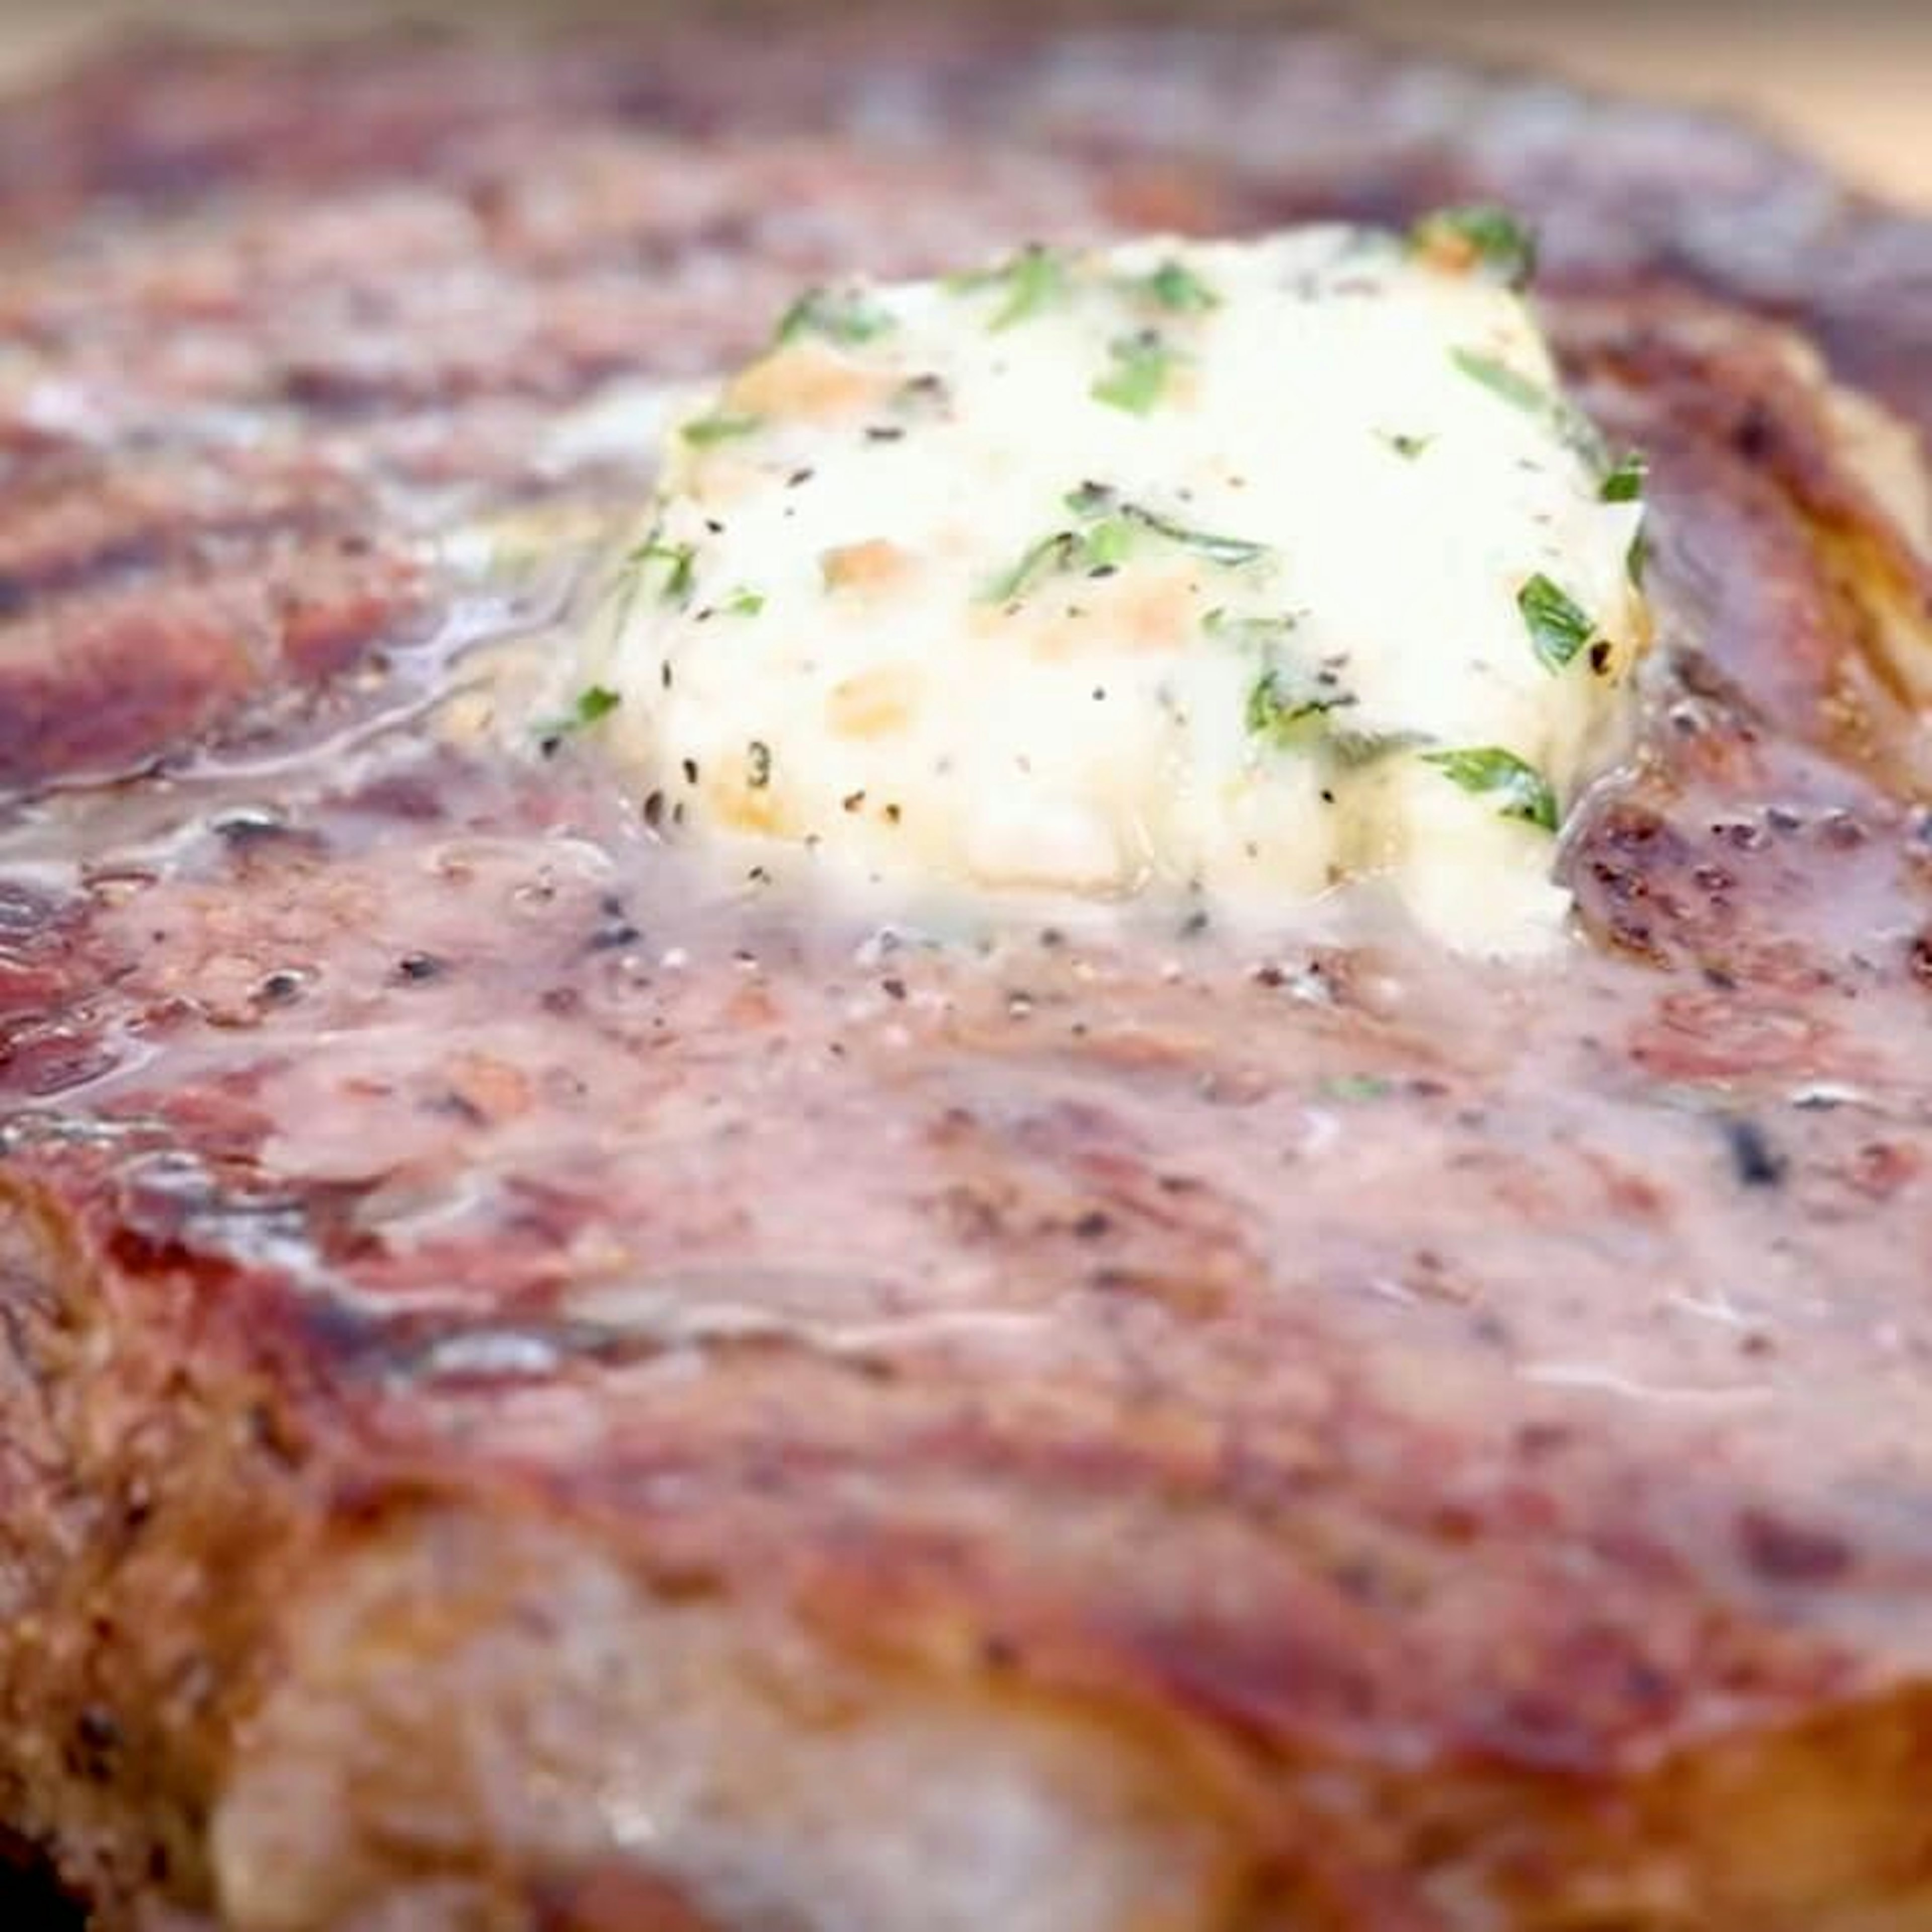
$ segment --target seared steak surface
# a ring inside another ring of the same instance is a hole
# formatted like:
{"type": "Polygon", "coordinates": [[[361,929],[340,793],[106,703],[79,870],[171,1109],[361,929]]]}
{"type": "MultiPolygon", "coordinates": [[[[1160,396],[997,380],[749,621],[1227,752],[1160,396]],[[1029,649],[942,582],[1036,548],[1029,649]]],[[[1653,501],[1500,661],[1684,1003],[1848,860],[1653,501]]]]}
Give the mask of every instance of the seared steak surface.
{"type": "Polygon", "coordinates": [[[0,1822],[49,1850],[105,1927],[866,1932],[1460,1932],[1462,1928],[1906,1928],[1932,1916],[1932,836],[1920,702],[1932,688],[1923,454],[1932,429],[1932,226],[1862,204],[1747,133],[1384,54],[1329,33],[994,29],[869,21],[760,33],[669,28],[522,47],[404,41],[291,56],[168,46],[128,52],[0,118],[0,1822]],[[800,285],[844,267],[914,273],[1039,239],[1409,213],[1481,196],[1541,222],[1550,324],[1592,412],[1652,456],[1659,644],[1640,754],[1582,809],[1564,850],[1579,932],[1556,962],[1510,971],[1436,956],[1396,931],[1342,944],[1143,920],[1109,938],[1042,925],[973,946],[877,930],[696,871],[579,748],[508,760],[448,726],[486,646],[568,621],[604,519],[647,489],[649,452],[608,399],[742,355],[800,285]],[[1882,485],[1868,424],[1793,342],[1898,419],[1882,485]]]}

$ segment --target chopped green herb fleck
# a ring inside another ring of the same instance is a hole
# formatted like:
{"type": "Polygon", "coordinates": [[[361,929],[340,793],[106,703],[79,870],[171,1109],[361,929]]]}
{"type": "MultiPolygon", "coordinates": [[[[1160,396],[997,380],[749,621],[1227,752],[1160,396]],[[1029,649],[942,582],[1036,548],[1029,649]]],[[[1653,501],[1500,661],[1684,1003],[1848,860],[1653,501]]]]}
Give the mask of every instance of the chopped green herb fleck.
{"type": "Polygon", "coordinates": [[[1082,483],[1063,499],[1067,508],[1078,516],[1091,517],[1108,514],[1118,507],[1120,501],[1118,493],[1106,485],[1090,481],[1082,483]]]}
{"type": "Polygon", "coordinates": [[[769,746],[762,741],[753,740],[748,745],[747,758],[747,785],[751,789],[764,789],[770,784],[772,764],[772,754],[769,746]]]}
{"type": "Polygon", "coordinates": [[[622,562],[629,596],[634,596],[648,566],[656,562],[667,566],[660,591],[664,601],[680,604],[688,602],[694,585],[695,544],[667,543],[655,532],[626,555],[622,562]]]}
{"type": "Polygon", "coordinates": [[[1269,616],[1240,616],[1216,607],[1205,614],[1202,627],[1208,635],[1243,645],[1269,646],[1280,644],[1299,626],[1299,615],[1292,613],[1269,616]]]}
{"type": "Polygon", "coordinates": [[[1278,746],[1292,744],[1306,736],[1305,728],[1312,722],[1335,710],[1354,704],[1354,698],[1335,686],[1332,680],[1276,666],[1264,670],[1250,688],[1245,710],[1246,727],[1252,735],[1267,738],[1278,746]]]}
{"type": "Polygon", "coordinates": [[[1552,412],[1556,406],[1555,399],[1540,386],[1498,358],[1475,350],[1458,347],[1451,351],[1451,359],[1460,371],[1476,380],[1503,400],[1522,410],[1540,414],[1552,412]]]}
{"type": "Polygon", "coordinates": [[[1148,275],[1134,280],[1129,286],[1163,308],[1175,313],[1203,313],[1220,306],[1221,298],[1211,287],[1178,260],[1168,259],[1148,275]]]}
{"type": "Polygon", "coordinates": [[[1478,351],[1459,347],[1450,352],[1455,367],[1511,406],[1543,418],[1568,448],[1599,472],[1606,472],[1610,466],[1601,439],[1594,426],[1568,402],[1499,359],[1478,351]]]}
{"type": "Polygon", "coordinates": [[[1090,573],[1112,572],[1125,561],[1134,544],[1135,526],[1124,517],[1109,517],[1094,524],[1082,535],[1079,563],[1090,573]]]}
{"type": "Polygon", "coordinates": [[[1547,577],[1538,573],[1528,579],[1518,591],[1518,604],[1539,660],[1552,673],[1566,667],[1595,634],[1595,627],[1589,616],[1568,595],[1547,577]]]}
{"type": "Polygon", "coordinates": [[[1508,211],[1490,205],[1447,208],[1426,215],[1416,223],[1410,234],[1411,251],[1426,257],[1455,260],[1473,259],[1515,290],[1525,288],[1535,272],[1536,246],[1533,233],[1508,211]]]}
{"type": "Polygon", "coordinates": [[[748,587],[740,587],[728,594],[716,608],[724,615],[749,616],[759,614],[765,608],[766,598],[763,593],[748,587]]]}
{"type": "Polygon", "coordinates": [[[1112,373],[1095,381],[1089,392],[1095,400],[1136,415],[1148,415],[1160,398],[1178,357],[1156,333],[1149,331],[1115,340],[1108,348],[1114,365],[1112,373]]]}
{"type": "Polygon", "coordinates": [[[1558,809],[1554,791],[1543,776],[1514,754],[1501,748],[1489,747],[1424,754],[1424,762],[1440,768],[1450,781],[1468,794],[1492,796],[1501,815],[1526,821],[1553,833],[1558,826],[1558,809]]]}
{"type": "Polygon", "coordinates": [[[1068,283],[1066,265],[1061,255],[1040,244],[1030,244],[994,268],[951,277],[946,285],[956,293],[974,293],[991,290],[1004,290],[1006,298],[989,320],[988,328],[994,332],[1007,329],[1064,299],[1068,283]]]}
{"type": "Polygon", "coordinates": [[[1436,439],[1432,436],[1420,436],[1402,433],[1390,433],[1384,439],[1396,454],[1411,461],[1418,458],[1427,449],[1436,439]]]}
{"type": "Polygon", "coordinates": [[[680,431],[684,440],[695,447],[705,447],[755,433],[763,426],[763,418],[757,416],[719,413],[687,422],[680,431]]]}
{"type": "Polygon", "coordinates": [[[1385,1097],[1395,1090],[1395,1083],[1385,1077],[1369,1075],[1352,1074],[1332,1077],[1323,1083],[1323,1091],[1327,1096],[1344,1102],[1367,1102],[1385,1097]]]}
{"type": "Polygon", "coordinates": [[[856,292],[837,292],[820,287],[805,291],[786,311],[777,326],[776,340],[781,346],[812,334],[848,346],[862,345],[896,327],[894,318],[884,308],[856,292]]]}
{"type": "Polygon", "coordinates": [[[1600,500],[1608,503],[1642,500],[1647,479],[1647,461],[1640,452],[1630,452],[1617,461],[1601,480],[1599,492],[1600,500]]]}
{"type": "Polygon", "coordinates": [[[1426,733],[1405,730],[1378,732],[1331,728],[1328,734],[1328,746],[1338,762],[1346,768],[1358,768],[1396,754],[1415,750],[1432,742],[1426,733]]]}
{"type": "Polygon", "coordinates": [[[1234,566],[1253,562],[1268,554],[1268,546],[1262,543],[1189,528],[1142,506],[1121,500],[1115,492],[1103,484],[1084,483],[1064,499],[1069,508],[1078,515],[1092,517],[1113,513],[1218,563],[1234,566]]]}
{"type": "Polygon", "coordinates": [[[1236,567],[1256,562],[1268,554],[1269,546],[1259,542],[1186,527],[1135,504],[1123,505],[1122,514],[1158,534],[1218,564],[1236,567]]]}
{"type": "Polygon", "coordinates": [[[592,685],[580,692],[568,714],[548,720],[537,728],[537,734],[541,748],[547,756],[562,738],[595,725],[621,705],[621,694],[603,686],[592,685]]]}
{"type": "Polygon", "coordinates": [[[988,583],[982,595],[987,602],[1007,602],[1021,596],[1044,577],[1073,572],[1104,572],[1115,569],[1126,560],[1138,533],[1144,532],[1193,550],[1211,562],[1233,567],[1250,563],[1268,554],[1266,544],[1184,527],[1142,506],[1124,501],[1108,486],[1088,482],[1069,493],[1064,500],[1068,509],[1087,526],[1054,532],[1032,544],[1010,568],[988,583]]]}
{"type": "Polygon", "coordinates": [[[1081,534],[1070,530],[1056,532],[1032,544],[1010,568],[988,584],[984,593],[986,601],[1004,604],[1021,596],[1040,577],[1058,574],[1072,568],[1083,546],[1081,534]]]}

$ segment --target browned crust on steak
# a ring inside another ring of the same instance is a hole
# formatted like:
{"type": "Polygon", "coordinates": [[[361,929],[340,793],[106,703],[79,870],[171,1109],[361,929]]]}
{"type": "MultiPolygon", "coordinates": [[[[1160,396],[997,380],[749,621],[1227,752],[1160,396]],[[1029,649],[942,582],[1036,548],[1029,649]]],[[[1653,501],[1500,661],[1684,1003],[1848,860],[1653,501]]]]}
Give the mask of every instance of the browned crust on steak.
{"type": "Polygon", "coordinates": [[[1929,610],[1927,567],[1862,479],[1772,325],[1791,325],[1932,436],[1932,227],[1849,196],[1750,134],[1658,110],[1436,68],[1326,32],[1080,36],[872,21],[728,46],[695,29],[524,49],[362,44],[302,57],[149,50],[86,70],[0,116],[0,324],[26,374],[0,394],[0,774],[92,861],[0,886],[0,1818],[48,1845],[118,1932],[144,1901],[242,1931],[814,1925],[730,1891],[676,1834],[655,1850],[490,1778],[537,1765],[592,1820],[590,1794],[656,1787],[608,1754],[705,1702],[626,1675],[573,1676],[572,1632],[594,1627],[614,1654],[683,1657],[770,1774],[704,1802],[794,1830],[810,1865],[808,1787],[878,1776],[873,1741],[942,1790],[947,1764],[1006,1739],[1069,1856],[1139,1887],[1132,1932],[1907,1927],[1932,1910],[1931,1550],[1918,1262],[1932,1240],[1925,752],[1896,632],[1929,610]],[[1594,946],[1564,985],[1498,986],[1474,969],[1289,948],[1259,962],[1209,944],[1175,970],[1046,937],[980,970],[940,954],[856,966],[837,940],[692,911],[688,880],[640,862],[591,772],[502,772],[406,745],[274,767],[254,793],[215,764],[206,821],[170,819],[164,791],[24,790],[194,755],[312,742],[434,668],[455,594],[435,539],[453,519],[637,487],[640,465],[550,463],[542,440],[560,409],[628,375],[676,374],[754,340],[788,286],[854,260],[886,272],[1015,235],[1166,223],[1203,230],[1332,212],[1375,218],[1496,194],[1539,215],[1552,260],[1551,318],[1572,374],[1604,424],[1652,452],[1664,669],[1642,755],[1583,814],[1564,862],[1594,946]]]}

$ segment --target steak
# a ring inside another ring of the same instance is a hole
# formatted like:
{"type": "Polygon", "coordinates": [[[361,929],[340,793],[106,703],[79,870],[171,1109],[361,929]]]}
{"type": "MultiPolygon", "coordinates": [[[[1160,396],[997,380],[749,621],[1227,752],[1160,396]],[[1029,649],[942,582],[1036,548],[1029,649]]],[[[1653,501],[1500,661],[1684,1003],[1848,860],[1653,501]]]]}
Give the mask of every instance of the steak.
{"type": "Polygon", "coordinates": [[[760,29],[664,25],[527,44],[394,38],[292,53],[169,42],[119,51],[0,114],[0,1826],[44,1852],[105,1932],[1902,1932],[1932,1915],[1932,828],[1922,708],[1932,688],[1932,224],[1864,202],[1737,128],[1384,52],[1336,32],[935,22],[894,14],[760,29]],[[511,758],[464,724],[483,664],[567,626],[605,529],[650,485],[638,394],[743,354],[800,285],[847,268],[914,274],[1034,239],[1410,214],[1480,196],[1540,223],[1549,325],[1592,414],[1651,457],[1658,640],[1637,754],[1581,807],[1562,849],[1578,933],[1558,963],[1504,969],[1383,936],[1246,935],[1148,917],[1108,938],[1042,925],[952,946],[704,874],[577,747],[511,758]]]}

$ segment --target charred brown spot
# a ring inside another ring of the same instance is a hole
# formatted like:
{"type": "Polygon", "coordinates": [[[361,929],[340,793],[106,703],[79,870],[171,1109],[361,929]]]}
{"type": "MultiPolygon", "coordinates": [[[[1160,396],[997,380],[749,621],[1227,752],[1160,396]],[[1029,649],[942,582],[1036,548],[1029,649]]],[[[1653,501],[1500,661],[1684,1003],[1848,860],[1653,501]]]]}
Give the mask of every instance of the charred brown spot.
{"type": "Polygon", "coordinates": [[[1772,1510],[1752,1508],[1740,1514],[1736,1531],[1744,1558],[1758,1574],[1774,1584],[1820,1585],[1837,1580],[1852,1567],[1852,1547],[1836,1532],[1802,1524],[1772,1510]]]}
{"type": "Polygon", "coordinates": [[[1775,418],[1762,404],[1754,403],[1748,406],[1732,428],[1730,438],[1732,448],[1749,463],[1764,462],[1772,455],[1778,446],[1778,426],[1775,418]]]}
{"type": "Polygon", "coordinates": [[[1633,801],[1612,806],[1586,823],[1576,848],[1572,880],[1580,915],[1594,934],[1616,949],[1654,964],[1672,958],[1684,937],[1682,903],[1673,890],[1674,880],[1694,862],[1693,848],[1683,834],[1658,810],[1633,801]]]}
{"type": "Polygon", "coordinates": [[[1908,970],[1912,979],[1920,985],[1932,988],[1932,933],[1921,930],[1907,943],[1906,957],[1908,970]]]}
{"type": "Polygon", "coordinates": [[[1925,1168],[1926,1156],[1918,1148],[1903,1142],[1881,1140],[1868,1142],[1857,1149],[1849,1163],[1846,1177],[1856,1191],[1874,1202],[1889,1199],[1915,1183],[1925,1168]]]}
{"type": "Polygon", "coordinates": [[[97,1703],[84,1706],[76,1718],[68,1762],[78,1776],[92,1782],[104,1781],[112,1774],[112,1760],[124,1742],[121,1726],[112,1712],[97,1703]]]}

